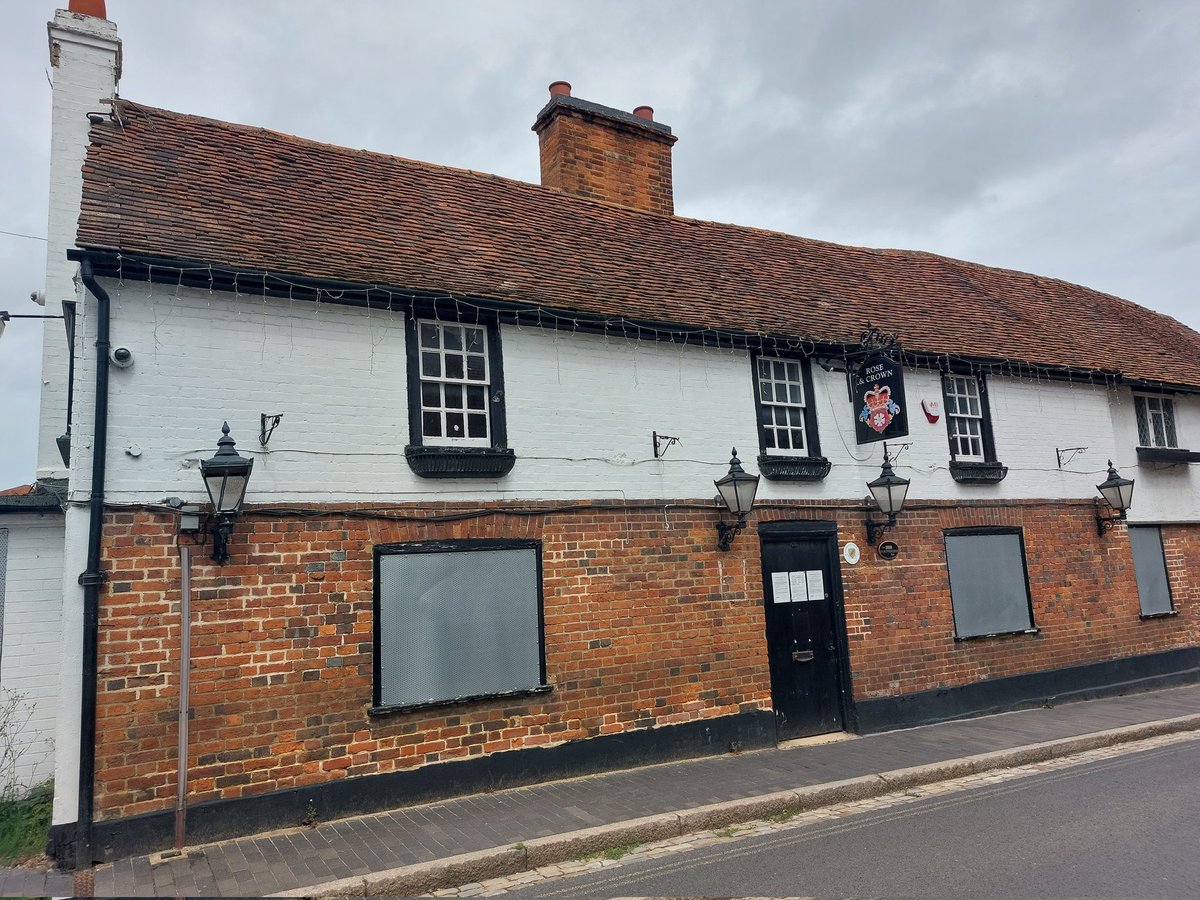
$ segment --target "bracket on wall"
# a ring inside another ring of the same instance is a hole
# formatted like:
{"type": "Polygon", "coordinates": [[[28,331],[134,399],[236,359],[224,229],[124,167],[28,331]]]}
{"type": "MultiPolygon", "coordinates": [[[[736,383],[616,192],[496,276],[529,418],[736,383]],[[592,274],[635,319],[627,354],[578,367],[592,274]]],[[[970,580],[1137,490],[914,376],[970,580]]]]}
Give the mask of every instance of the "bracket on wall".
{"type": "Polygon", "coordinates": [[[274,430],[279,425],[282,418],[282,414],[268,414],[262,413],[260,416],[260,433],[259,437],[260,445],[266,447],[274,430]]]}
{"type": "Polygon", "coordinates": [[[847,394],[849,400],[855,401],[855,389],[852,376],[857,366],[865,359],[878,354],[891,358],[896,362],[900,362],[903,352],[897,334],[883,331],[868,320],[865,328],[861,333],[858,347],[852,349],[848,344],[842,356],[842,360],[846,376],[847,394]]]}
{"type": "Polygon", "coordinates": [[[874,325],[868,320],[866,328],[860,335],[860,349],[867,351],[875,351],[889,349],[896,347],[898,342],[896,334],[886,332],[874,325]]]}
{"type": "Polygon", "coordinates": [[[677,444],[681,445],[681,440],[677,437],[660,434],[652,431],[654,459],[658,459],[663,457],[670,446],[677,444]]]}
{"type": "Polygon", "coordinates": [[[1099,536],[1103,537],[1106,532],[1113,529],[1117,524],[1126,520],[1127,516],[1126,511],[1113,511],[1099,498],[1094,498],[1096,513],[1095,517],[1097,526],[1097,532],[1099,536]],[[1101,515],[1105,509],[1113,514],[1107,516],[1101,515]]]}
{"type": "Polygon", "coordinates": [[[1056,453],[1058,468],[1062,469],[1065,464],[1069,464],[1076,456],[1085,452],[1090,448],[1086,447],[1072,447],[1070,448],[1056,448],[1056,453]]]}

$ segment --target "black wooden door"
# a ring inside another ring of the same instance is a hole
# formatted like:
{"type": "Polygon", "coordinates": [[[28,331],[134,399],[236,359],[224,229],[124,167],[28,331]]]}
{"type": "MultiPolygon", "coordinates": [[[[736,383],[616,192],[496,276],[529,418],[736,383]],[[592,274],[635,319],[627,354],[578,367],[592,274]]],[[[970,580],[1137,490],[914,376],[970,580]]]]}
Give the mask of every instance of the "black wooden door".
{"type": "Polygon", "coordinates": [[[841,613],[840,578],[835,578],[832,568],[836,563],[837,544],[835,536],[791,537],[770,537],[764,533],[762,546],[766,629],[773,698],[779,740],[783,740],[843,730],[841,623],[836,619],[841,613]]]}

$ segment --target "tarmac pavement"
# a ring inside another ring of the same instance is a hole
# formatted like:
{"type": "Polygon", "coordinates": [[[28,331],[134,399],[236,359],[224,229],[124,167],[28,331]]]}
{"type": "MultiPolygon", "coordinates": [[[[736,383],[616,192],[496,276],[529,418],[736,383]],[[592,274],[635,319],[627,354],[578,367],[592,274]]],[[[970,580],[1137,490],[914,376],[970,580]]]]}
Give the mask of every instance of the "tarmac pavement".
{"type": "MultiPolygon", "coordinates": [[[[804,742],[773,749],[651,766],[466,797],[189,848],[184,856],[166,860],[144,855],[93,869],[96,896],[343,896],[417,894],[571,860],[618,845],[640,844],[789,812],[810,810],[991,770],[1019,766],[1156,735],[1200,729],[1200,684],[1021,711],[816,744],[804,742]]],[[[13,870],[0,870],[0,893],[10,895],[10,878],[13,870]]],[[[45,890],[18,890],[11,893],[59,893],[47,882],[45,890]]]]}

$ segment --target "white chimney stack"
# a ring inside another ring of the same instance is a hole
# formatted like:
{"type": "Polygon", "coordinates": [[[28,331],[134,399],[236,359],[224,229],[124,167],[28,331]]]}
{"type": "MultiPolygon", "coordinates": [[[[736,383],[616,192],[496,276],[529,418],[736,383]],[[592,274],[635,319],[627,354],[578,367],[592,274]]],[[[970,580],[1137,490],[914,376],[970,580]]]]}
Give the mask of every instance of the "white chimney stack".
{"type": "MultiPolygon", "coordinates": [[[[75,265],[66,259],[66,251],[75,245],[82,190],[82,167],[88,143],[88,113],[107,110],[103,102],[115,98],[121,63],[121,45],[115,24],[107,20],[104,0],[70,0],[69,9],[58,10],[48,26],[50,70],[53,82],[45,292],[47,315],[62,315],[62,299],[76,297],[75,265]]],[[[63,323],[56,319],[46,319],[43,334],[42,393],[40,406],[37,478],[65,478],[68,473],[55,440],[66,431],[68,351],[63,323]]]]}

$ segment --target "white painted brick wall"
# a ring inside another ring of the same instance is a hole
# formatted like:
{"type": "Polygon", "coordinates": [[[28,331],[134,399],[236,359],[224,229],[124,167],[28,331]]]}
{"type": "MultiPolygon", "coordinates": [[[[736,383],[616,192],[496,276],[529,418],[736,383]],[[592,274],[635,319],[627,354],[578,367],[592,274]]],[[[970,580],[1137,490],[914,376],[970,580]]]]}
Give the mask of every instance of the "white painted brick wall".
{"type": "MultiPolygon", "coordinates": [[[[1151,464],[1137,465],[1134,450],[1139,441],[1132,390],[1123,389],[1110,395],[1110,412],[1121,457],[1113,459],[1125,477],[1135,479],[1133,502],[1129,517],[1133,522],[1192,521],[1200,520],[1200,464],[1151,464]]],[[[1180,447],[1200,452],[1200,398],[1175,395],[1174,400],[1177,437],[1180,447]]]]}
{"type": "Polygon", "coordinates": [[[19,787],[30,787],[52,775],[61,636],[60,631],[64,528],[61,514],[21,514],[0,516],[0,529],[8,529],[8,547],[5,571],[3,647],[0,651],[0,703],[7,703],[14,694],[22,698],[17,707],[18,720],[25,723],[15,738],[20,755],[12,778],[19,787]]]}
{"type": "MultiPolygon", "coordinates": [[[[408,427],[403,320],[397,314],[145,284],[106,282],[113,300],[112,341],[135,352],[134,367],[111,370],[108,496],[113,501],[155,501],[171,495],[204,500],[196,462],[213,454],[221,422],[228,418],[240,451],[256,457],[251,502],[500,498],[711,498],[734,445],[749,471],[757,471],[758,444],[748,354],[504,326],[502,333],[509,440],[519,459],[511,475],[500,481],[427,481],[414,476],[403,457],[408,427]],[[257,445],[260,412],[284,414],[266,452],[257,445]],[[681,437],[663,460],[652,459],[651,432],[681,437]]],[[[1085,498],[1093,496],[1110,457],[1137,482],[1135,520],[1197,519],[1197,476],[1186,466],[1167,474],[1136,468],[1129,392],[1055,382],[992,378],[988,382],[999,459],[1011,469],[1006,481],[994,486],[960,486],[950,478],[945,419],[929,424],[919,406],[922,397],[941,398],[939,376],[932,371],[907,372],[911,448],[903,453],[897,471],[912,479],[911,499],[1085,498]],[[1059,470],[1054,448],[1088,446],[1088,450],[1059,470]]],[[[882,445],[857,447],[844,375],[813,369],[821,450],[834,464],[827,480],[811,485],[762,481],[760,498],[862,499],[882,460],[882,445]]],[[[1180,399],[1181,430],[1200,436],[1200,406],[1180,399]]],[[[87,441],[79,440],[74,498],[86,499],[87,441]]],[[[91,385],[91,357],[81,363],[80,385],[91,385]]]]}

